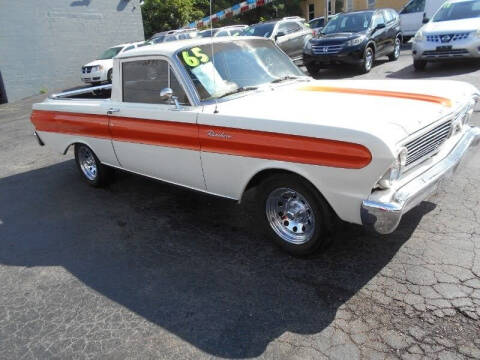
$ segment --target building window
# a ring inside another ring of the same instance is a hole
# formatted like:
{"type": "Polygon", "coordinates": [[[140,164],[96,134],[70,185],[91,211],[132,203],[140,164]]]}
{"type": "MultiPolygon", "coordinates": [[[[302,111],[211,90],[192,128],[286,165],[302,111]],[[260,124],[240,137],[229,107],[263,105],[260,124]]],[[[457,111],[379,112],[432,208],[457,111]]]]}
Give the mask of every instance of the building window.
{"type": "Polygon", "coordinates": [[[308,7],[308,14],[309,20],[311,20],[315,17],[314,8],[314,4],[309,4],[308,7]]]}
{"type": "Polygon", "coordinates": [[[368,9],[374,9],[376,4],[376,0],[367,0],[367,3],[368,9]]]}
{"type": "Polygon", "coordinates": [[[353,11],[353,0],[346,0],[346,11],[348,12],[353,11]]]}

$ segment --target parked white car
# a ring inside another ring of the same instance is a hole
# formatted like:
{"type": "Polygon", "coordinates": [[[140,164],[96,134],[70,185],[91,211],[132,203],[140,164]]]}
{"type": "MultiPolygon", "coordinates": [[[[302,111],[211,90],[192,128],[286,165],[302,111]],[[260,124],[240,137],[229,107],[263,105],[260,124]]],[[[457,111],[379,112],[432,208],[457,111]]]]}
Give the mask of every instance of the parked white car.
{"type": "Polygon", "coordinates": [[[110,48],[105,51],[95,60],[83,66],[81,70],[81,80],[86,83],[94,84],[98,84],[102,82],[111,82],[112,78],[113,58],[122,52],[130,50],[137,47],[139,44],[143,44],[145,42],[135,42],[137,43],[120,44],[110,48]]]}
{"type": "Polygon", "coordinates": [[[209,29],[204,30],[199,32],[198,35],[200,37],[216,37],[235,36],[239,35],[244,29],[248,27],[247,25],[233,25],[229,26],[226,26],[217,28],[209,29]]]}
{"type": "MultiPolygon", "coordinates": [[[[480,93],[473,85],[456,81],[360,80],[318,81],[306,76],[271,40],[251,37],[223,37],[179,41],[138,48],[114,57],[113,80],[110,99],[68,99],[90,89],[61,94],[34,105],[31,118],[39,141],[62,153],[74,146],[76,163],[83,179],[93,187],[106,184],[112,168],[118,168],[211,194],[240,201],[246,190],[256,187],[258,206],[266,227],[275,241],[292,254],[303,255],[314,251],[329,237],[336,217],[349,222],[371,226],[381,233],[389,233],[395,230],[404,214],[429,196],[441,181],[455,170],[469,148],[480,144],[480,129],[469,126],[469,120],[480,93]]],[[[259,222],[252,221],[252,228],[256,231],[259,222]]]]}
{"type": "Polygon", "coordinates": [[[415,69],[420,70],[424,69],[428,62],[452,60],[456,59],[475,58],[480,59],[480,0],[452,0],[447,2],[442,6],[428,23],[419,30],[415,36],[412,46],[412,53],[415,69]]]}
{"type": "MultiPolygon", "coordinates": [[[[322,17],[318,17],[313,19],[308,22],[309,27],[313,30],[314,34],[314,36],[318,35],[325,25],[325,19],[322,15],[322,17]]],[[[329,21],[336,15],[329,15],[328,17],[328,21],[329,21]]]]}
{"type": "Polygon", "coordinates": [[[424,19],[430,19],[446,0],[411,0],[399,11],[402,33],[404,42],[409,41],[422,26],[424,19]]]}

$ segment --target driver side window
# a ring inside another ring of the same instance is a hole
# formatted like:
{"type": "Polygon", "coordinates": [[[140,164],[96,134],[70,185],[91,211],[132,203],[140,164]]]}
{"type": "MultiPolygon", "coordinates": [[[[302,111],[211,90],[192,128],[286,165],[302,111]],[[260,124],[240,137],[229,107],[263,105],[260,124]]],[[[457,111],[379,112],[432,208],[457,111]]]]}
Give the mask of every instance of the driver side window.
{"type": "Polygon", "coordinates": [[[190,105],[186,94],[170,66],[166,60],[151,59],[149,60],[139,60],[122,63],[122,79],[123,101],[137,103],[164,104],[170,104],[169,100],[162,100],[160,97],[160,90],[168,87],[172,88],[174,96],[178,97],[179,103],[186,105],[190,105]]]}
{"type": "Polygon", "coordinates": [[[425,7],[425,0],[412,0],[405,6],[401,12],[401,14],[415,13],[422,12],[424,11],[425,7]]]}
{"type": "Polygon", "coordinates": [[[375,17],[374,24],[373,23],[374,30],[378,25],[382,24],[385,25],[385,20],[383,15],[380,11],[380,13],[377,13],[375,17]]]}

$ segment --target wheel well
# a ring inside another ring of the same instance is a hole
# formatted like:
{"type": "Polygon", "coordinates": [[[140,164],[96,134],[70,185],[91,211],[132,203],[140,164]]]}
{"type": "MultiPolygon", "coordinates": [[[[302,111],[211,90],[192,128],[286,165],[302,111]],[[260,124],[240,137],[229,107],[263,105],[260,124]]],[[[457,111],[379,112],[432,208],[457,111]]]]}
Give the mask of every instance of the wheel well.
{"type": "Polygon", "coordinates": [[[267,169],[259,172],[252,177],[245,188],[244,192],[242,194],[242,198],[247,190],[249,190],[258,186],[264,181],[269,178],[273,176],[282,175],[292,175],[297,177],[302,180],[310,187],[317,192],[318,196],[322,198],[330,209],[331,210],[331,214],[335,217],[335,221],[338,221],[339,218],[335,211],[328,201],[323,195],[319,189],[305,177],[295,172],[287,170],[281,169],[267,169]]]}
{"type": "Polygon", "coordinates": [[[374,54],[375,54],[376,51],[375,44],[372,42],[368,43],[366,46],[366,48],[369,47],[371,48],[374,54]]]}
{"type": "Polygon", "coordinates": [[[73,146],[73,147],[78,144],[80,144],[90,147],[88,144],[78,141],[76,142],[74,142],[68,145],[65,150],[64,149],[63,155],[66,155],[69,149],[73,146]]]}

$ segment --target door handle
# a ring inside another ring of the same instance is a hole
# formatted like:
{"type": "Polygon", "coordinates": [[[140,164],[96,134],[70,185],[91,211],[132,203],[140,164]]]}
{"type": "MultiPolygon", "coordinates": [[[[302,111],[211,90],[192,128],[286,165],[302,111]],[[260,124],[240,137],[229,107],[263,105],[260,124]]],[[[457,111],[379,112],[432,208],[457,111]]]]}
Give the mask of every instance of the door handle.
{"type": "Polygon", "coordinates": [[[120,109],[118,108],[111,108],[107,110],[107,114],[111,115],[112,114],[120,111],[120,109]]]}

